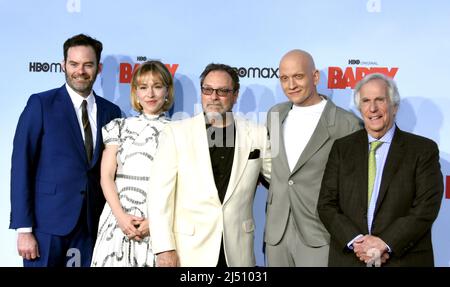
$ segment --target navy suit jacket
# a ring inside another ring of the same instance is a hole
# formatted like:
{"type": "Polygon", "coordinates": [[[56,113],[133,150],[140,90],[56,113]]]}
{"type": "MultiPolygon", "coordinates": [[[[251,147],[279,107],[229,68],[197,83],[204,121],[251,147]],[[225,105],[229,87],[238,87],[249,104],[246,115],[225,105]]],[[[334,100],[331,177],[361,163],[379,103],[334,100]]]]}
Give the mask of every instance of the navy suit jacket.
{"type": "Polygon", "coordinates": [[[20,117],[14,138],[12,159],[11,178],[11,209],[10,228],[33,227],[33,230],[61,236],[66,235],[73,230],[80,216],[84,201],[86,201],[87,221],[89,230],[94,237],[97,231],[98,220],[105,202],[100,185],[100,163],[103,144],[101,128],[110,121],[121,116],[121,112],[118,106],[94,94],[97,107],[97,132],[95,148],[92,161],[88,163],[81,131],[73,105],[65,85],[59,88],[32,95],[20,117]]]}
{"type": "MultiPolygon", "coordinates": [[[[431,232],[432,225],[438,214],[443,194],[443,179],[439,162],[439,151],[436,143],[429,139],[402,131],[397,127],[390,147],[382,174],[382,180],[373,218],[371,234],[380,237],[391,249],[390,258],[384,266],[434,266],[431,232]]],[[[368,140],[367,131],[363,129],[340,139],[336,140],[331,150],[323,178],[318,204],[318,212],[331,237],[329,259],[329,266],[365,266],[352,251],[346,248],[346,244],[359,234],[368,234],[367,212],[368,158],[368,140]]]]}

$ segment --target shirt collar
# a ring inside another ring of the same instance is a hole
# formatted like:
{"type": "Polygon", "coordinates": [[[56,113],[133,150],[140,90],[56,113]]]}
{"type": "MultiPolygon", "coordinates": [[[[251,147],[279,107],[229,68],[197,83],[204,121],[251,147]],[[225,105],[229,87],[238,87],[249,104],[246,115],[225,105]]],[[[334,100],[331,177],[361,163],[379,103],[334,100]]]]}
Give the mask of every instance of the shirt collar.
{"type": "Polygon", "coordinates": [[[87,98],[85,98],[81,96],[76,92],[66,83],[65,85],[72,102],[75,107],[75,108],[79,109],[80,108],[83,101],[83,100],[87,99],[87,103],[88,109],[92,108],[95,103],[95,98],[91,89],[91,91],[87,98]]]}
{"type": "Polygon", "coordinates": [[[149,121],[153,121],[158,120],[162,118],[165,118],[165,114],[164,112],[158,115],[147,114],[146,115],[143,111],[138,117],[145,120],[149,121]]]}
{"type": "Polygon", "coordinates": [[[384,143],[391,143],[392,141],[393,135],[394,137],[395,129],[396,125],[394,123],[391,128],[379,139],[377,139],[373,137],[368,133],[368,138],[369,144],[374,141],[380,141],[384,143]]]}
{"type": "Polygon", "coordinates": [[[296,113],[302,113],[306,111],[312,112],[313,113],[315,112],[322,113],[323,110],[327,102],[327,99],[323,97],[322,96],[320,102],[310,106],[297,106],[294,104],[292,105],[291,110],[296,113]]]}

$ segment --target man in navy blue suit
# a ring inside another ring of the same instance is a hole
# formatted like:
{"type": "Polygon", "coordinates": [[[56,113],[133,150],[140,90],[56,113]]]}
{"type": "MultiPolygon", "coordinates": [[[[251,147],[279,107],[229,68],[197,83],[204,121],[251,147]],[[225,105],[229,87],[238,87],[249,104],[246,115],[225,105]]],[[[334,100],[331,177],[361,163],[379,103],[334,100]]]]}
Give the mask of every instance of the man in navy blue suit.
{"type": "Polygon", "coordinates": [[[62,65],[65,74],[66,82],[62,87],[31,95],[17,125],[13,146],[11,177],[11,211],[10,228],[18,230],[17,246],[19,255],[23,257],[25,267],[60,266],[89,266],[97,230],[99,217],[105,202],[100,185],[100,165],[103,146],[101,128],[113,119],[122,116],[119,107],[95,94],[92,89],[95,79],[103,67],[100,63],[102,43],[88,36],[81,34],[68,39],[64,44],[64,61],[62,65]]]}

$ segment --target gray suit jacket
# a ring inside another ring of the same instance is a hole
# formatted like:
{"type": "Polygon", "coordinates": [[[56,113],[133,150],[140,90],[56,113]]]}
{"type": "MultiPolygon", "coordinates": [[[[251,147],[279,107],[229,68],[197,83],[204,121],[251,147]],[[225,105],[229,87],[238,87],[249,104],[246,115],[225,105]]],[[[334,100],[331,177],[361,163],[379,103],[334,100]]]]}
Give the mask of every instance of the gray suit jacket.
{"type": "Polygon", "coordinates": [[[282,125],[292,107],[292,102],[281,103],[271,108],[268,114],[267,124],[271,140],[272,150],[272,166],[270,187],[267,202],[267,213],[265,231],[265,242],[274,246],[280,242],[286,228],[290,211],[291,211],[296,225],[305,244],[312,247],[317,247],[329,244],[330,236],[320,219],[317,210],[317,204],[322,178],[330,150],[335,140],[362,128],[361,122],[355,115],[336,106],[331,100],[327,99],[326,105],[313,134],[299,158],[295,167],[291,173],[287,160],[285,149],[282,125]]]}

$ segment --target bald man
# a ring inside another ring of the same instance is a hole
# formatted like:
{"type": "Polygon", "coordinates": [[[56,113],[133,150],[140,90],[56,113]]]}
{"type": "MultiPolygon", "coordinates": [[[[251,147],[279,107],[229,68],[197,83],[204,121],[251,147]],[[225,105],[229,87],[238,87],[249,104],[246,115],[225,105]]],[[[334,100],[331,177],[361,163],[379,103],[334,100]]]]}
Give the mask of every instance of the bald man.
{"type": "Polygon", "coordinates": [[[321,73],[316,68],[312,56],[304,50],[292,50],[283,56],[279,65],[280,83],[288,101],[278,104],[271,108],[268,114],[267,124],[274,149],[279,151],[272,160],[271,182],[267,202],[267,213],[265,231],[267,266],[309,266],[320,267],[327,266],[329,249],[330,235],[320,220],[316,209],[323,174],[330,150],[334,141],[357,130],[361,129],[361,123],[357,117],[333,104],[331,100],[317,92],[317,87],[321,73]]]}

